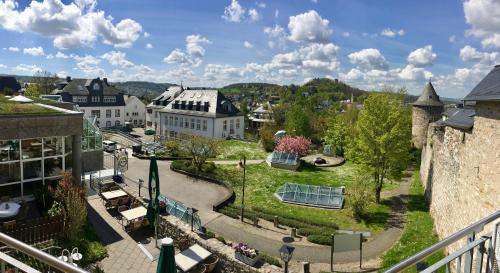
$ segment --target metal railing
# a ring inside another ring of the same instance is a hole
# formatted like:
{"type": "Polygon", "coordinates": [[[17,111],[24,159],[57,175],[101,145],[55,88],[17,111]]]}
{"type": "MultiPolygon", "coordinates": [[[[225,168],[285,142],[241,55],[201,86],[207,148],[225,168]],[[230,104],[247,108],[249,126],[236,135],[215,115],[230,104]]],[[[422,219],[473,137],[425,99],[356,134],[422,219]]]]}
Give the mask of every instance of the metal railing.
{"type": "MultiPolygon", "coordinates": [[[[132,146],[130,143],[135,144],[142,144],[142,140],[141,140],[130,135],[119,130],[113,129],[101,128],[101,132],[104,134],[106,133],[113,134],[117,135],[123,138],[129,142],[129,146],[131,147],[132,146]]],[[[121,144],[123,144],[122,142],[121,144]]]]}
{"type": "MultiPolygon", "coordinates": [[[[89,273],[89,272],[80,268],[73,266],[73,265],[58,259],[55,257],[23,242],[17,240],[5,234],[0,232],[0,242],[15,250],[32,257],[41,262],[51,267],[66,273],[89,273]]],[[[5,272],[6,264],[10,264],[11,266],[16,268],[15,271],[33,272],[40,272],[34,269],[27,265],[5,254],[0,252],[0,268],[1,272],[5,272]]]]}
{"type": "Polygon", "coordinates": [[[461,272],[468,273],[473,272],[499,273],[500,251],[500,222],[495,223],[491,232],[484,233],[481,237],[477,238],[477,234],[483,230],[484,226],[497,220],[500,219],[500,209],[492,214],[470,225],[429,247],[389,268],[385,273],[393,273],[400,272],[411,266],[413,266],[427,257],[464,238],[467,238],[467,244],[458,250],[450,254],[446,257],[424,269],[423,267],[420,272],[428,273],[437,271],[444,268],[446,273],[451,272],[453,264],[455,267],[454,272],[461,273],[461,272]],[[486,254],[486,260],[483,259],[486,254]]]}

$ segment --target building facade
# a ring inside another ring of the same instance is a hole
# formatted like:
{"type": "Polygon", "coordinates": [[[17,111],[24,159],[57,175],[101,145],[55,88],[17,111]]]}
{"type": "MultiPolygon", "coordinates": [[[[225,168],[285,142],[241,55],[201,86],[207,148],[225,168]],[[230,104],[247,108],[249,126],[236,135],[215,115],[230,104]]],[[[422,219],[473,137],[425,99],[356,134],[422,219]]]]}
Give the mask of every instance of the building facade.
{"type": "Polygon", "coordinates": [[[427,132],[429,124],[436,121],[440,119],[443,112],[444,106],[436,92],[430,80],[426,85],[422,94],[412,105],[412,142],[414,146],[418,148],[422,148],[425,143],[427,136],[427,132]]]}
{"type": "Polygon", "coordinates": [[[206,137],[215,138],[244,138],[244,115],[226,98],[217,90],[185,90],[160,111],[160,134],[167,137],[177,137],[183,134],[194,134],[206,137]]]}
{"type": "Polygon", "coordinates": [[[184,90],[182,86],[171,86],[167,88],[167,90],[157,97],[149,104],[146,107],[146,128],[154,129],[159,136],[160,132],[159,130],[160,126],[160,111],[164,108],[180,94],[184,90]]]}
{"type": "Polygon", "coordinates": [[[269,102],[265,102],[258,107],[254,110],[248,115],[249,127],[250,130],[256,131],[260,128],[266,123],[272,122],[274,121],[273,114],[272,104],[269,102]]]}
{"type": "Polygon", "coordinates": [[[103,128],[118,126],[123,126],[126,120],[125,102],[123,92],[117,89],[113,86],[109,84],[106,78],[86,79],[71,79],[71,77],[67,77],[66,80],[58,84],[56,89],[52,93],[60,95],[64,102],[70,102],[78,105],[79,109],[83,112],[86,118],[96,117],[96,125],[103,128]]]}
{"type": "Polygon", "coordinates": [[[125,107],[125,122],[129,122],[133,127],[144,127],[146,123],[146,106],[138,97],[128,95],[124,95],[125,107]]]}

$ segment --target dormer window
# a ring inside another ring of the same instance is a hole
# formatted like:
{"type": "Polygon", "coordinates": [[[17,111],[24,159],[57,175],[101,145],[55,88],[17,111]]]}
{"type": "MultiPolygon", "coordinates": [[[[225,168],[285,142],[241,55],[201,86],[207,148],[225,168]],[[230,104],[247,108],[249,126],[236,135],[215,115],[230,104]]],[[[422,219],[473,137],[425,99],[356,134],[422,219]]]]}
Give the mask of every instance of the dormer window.
{"type": "Polygon", "coordinates": [[[100,87],[98,83],[94,83],[93,88],[94,91],[99,91],[100,89],[100,87]]]}

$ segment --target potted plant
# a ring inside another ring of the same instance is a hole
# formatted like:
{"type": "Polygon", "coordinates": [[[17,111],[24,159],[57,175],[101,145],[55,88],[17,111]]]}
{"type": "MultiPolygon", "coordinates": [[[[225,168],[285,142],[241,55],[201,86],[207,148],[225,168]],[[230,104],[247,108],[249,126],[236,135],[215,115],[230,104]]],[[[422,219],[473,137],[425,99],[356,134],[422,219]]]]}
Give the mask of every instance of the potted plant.
{"type": "Polygon", "coordinates": [[[254,249],[243,243],[238,243],[238,244],[234,246],[235,252],[235,258],[240,261],[248,265],[253,266],[258,262],[258,255],[257,250],[254,249]]]}

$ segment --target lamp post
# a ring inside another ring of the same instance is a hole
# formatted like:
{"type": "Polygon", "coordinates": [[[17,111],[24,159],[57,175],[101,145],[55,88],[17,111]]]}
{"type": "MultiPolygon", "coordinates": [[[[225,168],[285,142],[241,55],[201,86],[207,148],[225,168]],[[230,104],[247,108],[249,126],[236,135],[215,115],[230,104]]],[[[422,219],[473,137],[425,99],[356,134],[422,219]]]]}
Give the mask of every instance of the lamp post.
{"type": "Polygon", "coordinates": [[[191,214],[191,230],[193,233],[194,229],[194,214],[198,212],[199,211],[195,208],[190,208],[188,209],[190,214],[191,214]]]}
{"type": "Polygon", "coordinates": [[[140,198],[141,196],[141,189],[144,183],[144,180],[143,179],[139,179],[138,182],[138,192],[140,198]]]}
{"type": "Polygon", "coordinates": [[[295,248],[291,246],[284,244],[279,250],[280,255],[281,259],[284,263],[284,273],[288,273],[288,263],[291,259],[295,248]]]}
{"type": "Polygon", "coordinates": [[[241,222],[244,222],[244,210],[245,204],[244,206],[245,194],[245,190],[246,172],[246,156],[243,156],[243,159],[240,159],[240,160],[237,167],[241,169],[243,169],[243,184],[242,191],[241,208],[241,222]]]}

